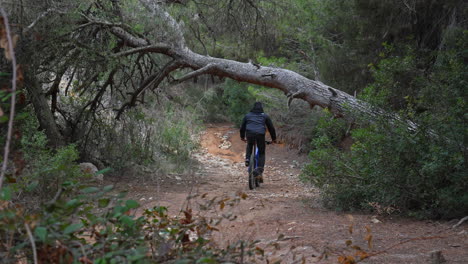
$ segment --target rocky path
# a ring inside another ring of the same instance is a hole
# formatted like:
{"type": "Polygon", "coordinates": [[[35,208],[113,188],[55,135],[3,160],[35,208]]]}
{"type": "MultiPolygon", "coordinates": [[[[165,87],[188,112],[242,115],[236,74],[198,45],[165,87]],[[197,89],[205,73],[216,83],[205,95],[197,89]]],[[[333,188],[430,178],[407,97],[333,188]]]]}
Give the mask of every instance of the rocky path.
{"type": "Polygon", "coordinates": [[[173,175],[151,181],[137,183],[117,182],[117,186],[125,186],[129,188],[130,194],[146,208],[158,205],[168,206],[171,213],[177,214],[189,204],[193,207],[197,206],[196,201],[192,204],[186,197],[197,194],[212,197],[234,197],[240,193],[247,193],[247,198],[232,208],[213,208],[208,214],[232,214],[236,220],[224,222],[212,238],[214,242],[223,245],[240,239],[260,240],[261,247],[276,246],[267,250],[271,263],[279,259],[284,263],[338,263],[339,256],[352,256],[378,253],[361,263],[432,263],[431,255],[440,250],[447,263],[468,263],[468,225],[464,224],[452,230],[453,222],[421,221],[364,214],[355,214],[341,213],[325,209],[320,206],[320,198],[318,190],[299,181],[298,176],[306,159],[282,145],[267,145],[267,158],[264,176],[265,184],[252,191],[248,189],[243,157],[245,143],[240,140],[236,129],[227,123],[221,126],[209,127],[201,137],[202,150],[194,156],[199,162],[198,168],[191,176],[173,175]],[[353,249],[352,246],[359,246],[362,250],[353,249]]]}

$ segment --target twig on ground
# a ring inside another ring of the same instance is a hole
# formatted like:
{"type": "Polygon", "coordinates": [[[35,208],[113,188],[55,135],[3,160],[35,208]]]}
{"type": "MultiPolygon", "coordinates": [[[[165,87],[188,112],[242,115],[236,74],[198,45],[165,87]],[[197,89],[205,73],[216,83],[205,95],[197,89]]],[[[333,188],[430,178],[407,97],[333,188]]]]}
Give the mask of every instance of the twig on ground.
{"type": "Polygon", "coordinates": [[[31,230],[28,224],[26,223],[24,224],[32,247],[33,253],[34,264],[38,264],[38,261],[36,247],[33,235],[32,234],[31,230]]]}
{"type": "Polygon", "coordinates": [[[456,228],[466,221],[468,220],[468,216],[465,216],[465,217],[461,219],[458,223],[452,226],[452,229],[456,228]]]}
{"type": "Polygon", "coordinates": [[[266,244],[270,244],[275,242],[279,242],[288,240],[299,239],[304,237],[302,236],[285,236],[279,239],[275,239],[267,241],[265,241],[266,244]]]}
{"type": "Polygon", "coordinates": [[[365,259],[379,255],[386,253],[388,253],[388,251],[399,246],[406,244],[410,242],[417,241],[425,240],[440,239],[444,239],[450,237],[448,236],[433,236],[429,237],[420,237],[409,239],[403,241],[388,247],[385,249],[372,253],[369,254],[364,258],[361,260],[365,259]]]}

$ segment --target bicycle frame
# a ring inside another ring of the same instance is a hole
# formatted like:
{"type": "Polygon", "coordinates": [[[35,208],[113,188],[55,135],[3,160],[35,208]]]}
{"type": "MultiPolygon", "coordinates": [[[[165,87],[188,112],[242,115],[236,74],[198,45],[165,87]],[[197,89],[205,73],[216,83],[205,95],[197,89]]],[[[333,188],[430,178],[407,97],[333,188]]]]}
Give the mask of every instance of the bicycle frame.
{"type": "MultiPolygon", "coordinates": [[[[253,146],[253,153],[251,153],[250,158],[248,169],[249,178],[248,179],[249,185],[249,189],[253,189],[260,186],[260,182],[258,178],[254,176],[254,172],[257,168],[258,167],[259,155],[259,151],[256,142],[255,142],[253,146]]],[[[271,141],[264,141],[267,145],[271,144],[271,141]]]]}
{"type": "Polygon", "coordinates": [[[254,165],[254,170],[257,169],[258,165],[259,157],[259,153],[257,145],[255,143],[254,148],[254,153],[255,157],[254,162],[255,160],[254,165]]]}

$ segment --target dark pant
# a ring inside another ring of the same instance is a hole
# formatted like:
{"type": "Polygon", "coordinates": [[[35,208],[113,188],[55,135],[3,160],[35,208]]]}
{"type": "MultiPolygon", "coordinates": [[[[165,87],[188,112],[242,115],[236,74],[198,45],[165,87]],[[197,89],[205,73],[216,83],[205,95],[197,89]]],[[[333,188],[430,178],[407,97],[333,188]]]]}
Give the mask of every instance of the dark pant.
{"type": "Polygon", "coordinates": [[[251,154],[252,154],[253,146],[256,142],[258,148],[259,154],[259,158],[258,160],[257,171],[262,174],[265,163],[265,134],[248,134],[247,132],[246,139],[247,137],[246,158],[248,160],[250,160],[251,154]]]}

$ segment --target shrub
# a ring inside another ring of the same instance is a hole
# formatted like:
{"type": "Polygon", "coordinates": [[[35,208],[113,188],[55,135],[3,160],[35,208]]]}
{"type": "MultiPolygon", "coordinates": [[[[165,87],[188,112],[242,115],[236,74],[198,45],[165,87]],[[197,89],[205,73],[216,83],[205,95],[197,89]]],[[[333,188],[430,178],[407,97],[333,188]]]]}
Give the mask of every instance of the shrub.
{"type": "Polygon", "coordinates": [[[129,172],[139,173],[142,165],[146,171],[150,170],[162,173],[168,172],[174,168],[182,170],[190,165],[186,162],[190,158],[190,154],[199,146],[193,136],[199,131],[200,125],[198,112],[190,106],[180,107],[173,106],[169,103],[153,107],[136,107],[127,111],[119,120],[103,117],[96,121],[85,144],[80,144],[81,150],[85,155],[102,161],[106,166],[111,167],[119,173],[125,170],[129,172]]]}
{"type": "MultiPolygon", "coordinates": [[[[221,216],[206,217],[195,214],[189,207],[184,211],[182,217],[169,217],[167,208],[159,206],[144,210],[143,215],[137,216],[136,211],[140,206],[135,200],[125,200],[125,194],[112,192],[112,185],[99,188],[79,185],[69,182],[62,184],[63,194],[54,201],[43,205],[43,212],[33,215],[25,215],[21,207],[10,202],[11,196],[5,195],[9,188],[3,188],[0,197],[0,257],[4,263],[31,262],[36,256],[40,263],[175,263],[206,263],[255,261],[255,259],[268,262],[265,250],[257,245],[259,241],[238,241],[230,244],[225,248],[218,248],[209,241],[211,235],[222,221],[234,220],[236,217],[228,213],[221,216]],[[78,194],[70,196],[70,189],[79,189],[78,194]]],[[[226,206],[234,206],[247,196],[243,192],[231,197],[198,197],[202,210],[211,210],[217,205],[221,211],[226,206]]],[[[275,246],[278,241],[273,241],[270,245],[275,246]]]]}
{"type": "MultiPolygon", "coordinates": [[[[377,203],[383,206],[390,206],[398,208],[402,211],[414,215],[433,218],[446,218],[466,215],[468,202],[466,175],[466,166],[461,152],[453,145],[447,145],[446,139],[434,140],[434,131],[420,131],[416,133],[410,132],[405,126],[396,127],[385,122],[353,130],[352,135],[354,142],[349,152],[340,151],[334,144],[333,137],[323,135],[313,140],[314,150],[310,152],[311,162],[306,168],[302,177],[311,181],[321,188],[327,205],[345,209],[369,209],[369,203],[377,203]]],[[[335,119],[324,122],[330,130],[335,124],[335,119]]]]}
{"type": "Polygon", "coordinates": [[[20,141],[16,147],[14,162],[16,169],[15,175],[11,175],[10,186],[14,191],[23,190],[18,197],[14,197],[16,202],[27,204],[30,209],[38,207],[39,203],[46,201],[51,200],[54,196],[61,188],[60,186],[65,182],[76,182],[84,177],[76,163],[79,156],[76,146],[72,144],[53,150],[47,145],[47,139],[43,131],[37,131],[38,123],[33,115],[27,115],[19,124],[19,130],[22,132],[20,141]]]}
{"type": "Polygon", "coordinates": [[[191,135],[195,135],[198,131],[195,125],[197,125],[198,121],[192,119],[193,117],[188,109],[184,113],[179,113],[173,110],[169,109],[165,112],[165,117],[160,125],[160,134],[158,137],[158,144],[163,153],[174,159],[178,160],[181,164],[189,160],[191,153],[199,146],[191,135]]]}
{"type": "Polygon", "coordinates": [[[227,106],[227,115],[233,123],[234,122],[237,126],[240,126],[242,122],[244,115],[250,111],[255,101],[255,97],[251,93],[249,90],[248,85],[232,80],[227,80],[223,86],[224,90],[223,95],[223,101],[227,106]]]}
{"type": "Polygon", "coordinates": [[[370,121],[364,116],[357,117],[358,128],[351,131],[354,142],[349,152],[338,151],[336,141],[344,127],[337,126],[337,120],[324,119],[316,129],[316,137],[312,142],[313,150],[310,154],[311,162],[304,171],[303,178],[313,182],[322,188],[327,205],[344,209],[369,208],[369,204],[378,204],[384,207],[398,208],[401,212],[419,217],[436,218],[450,218],[468,215],[468,187],[466,146],[464,141],[467,131],[465,127],[467,106],[463,93],[465,88],[467,67],[463,62],[466,57],[466,32],[456,31],[454,39],[448,38],[446,50],[439,51],[436,62],[426,75],[417,74],[419,61],[428,59],[410,49],[405,49],[406,55],[385,57],[374,70],[375,82],[366,88],[365,94],[374,104],[387,108],[400,109],[399,114],[403,119],[413,120],[419,127],[415,130],[410,130],[405,123],[392,122],[384,116],[370,121]],[[399,85],[405,86],[412,91],[408,94],[399,85]],[[400,90],[404,94],[396,94],[400,90]],[[333,135],[338,132],[338,137],[333,135]]]}
{"type": "MultiPolygon", "coordinates": [[[[223,91],[221,85],[213,85],[205,90],[201,91],[195,87],[191,89],[200,94],[202,94],[202,98],[199,99],[200,105],[199,109],[203,118],[204,122],[209,123],[213,123],[226,122],[230,119],[226,115],[227,110],[227,106],[223,100],[223,91]]],[[[195,94],[193,98],[197,98],[195,94]]]]}

